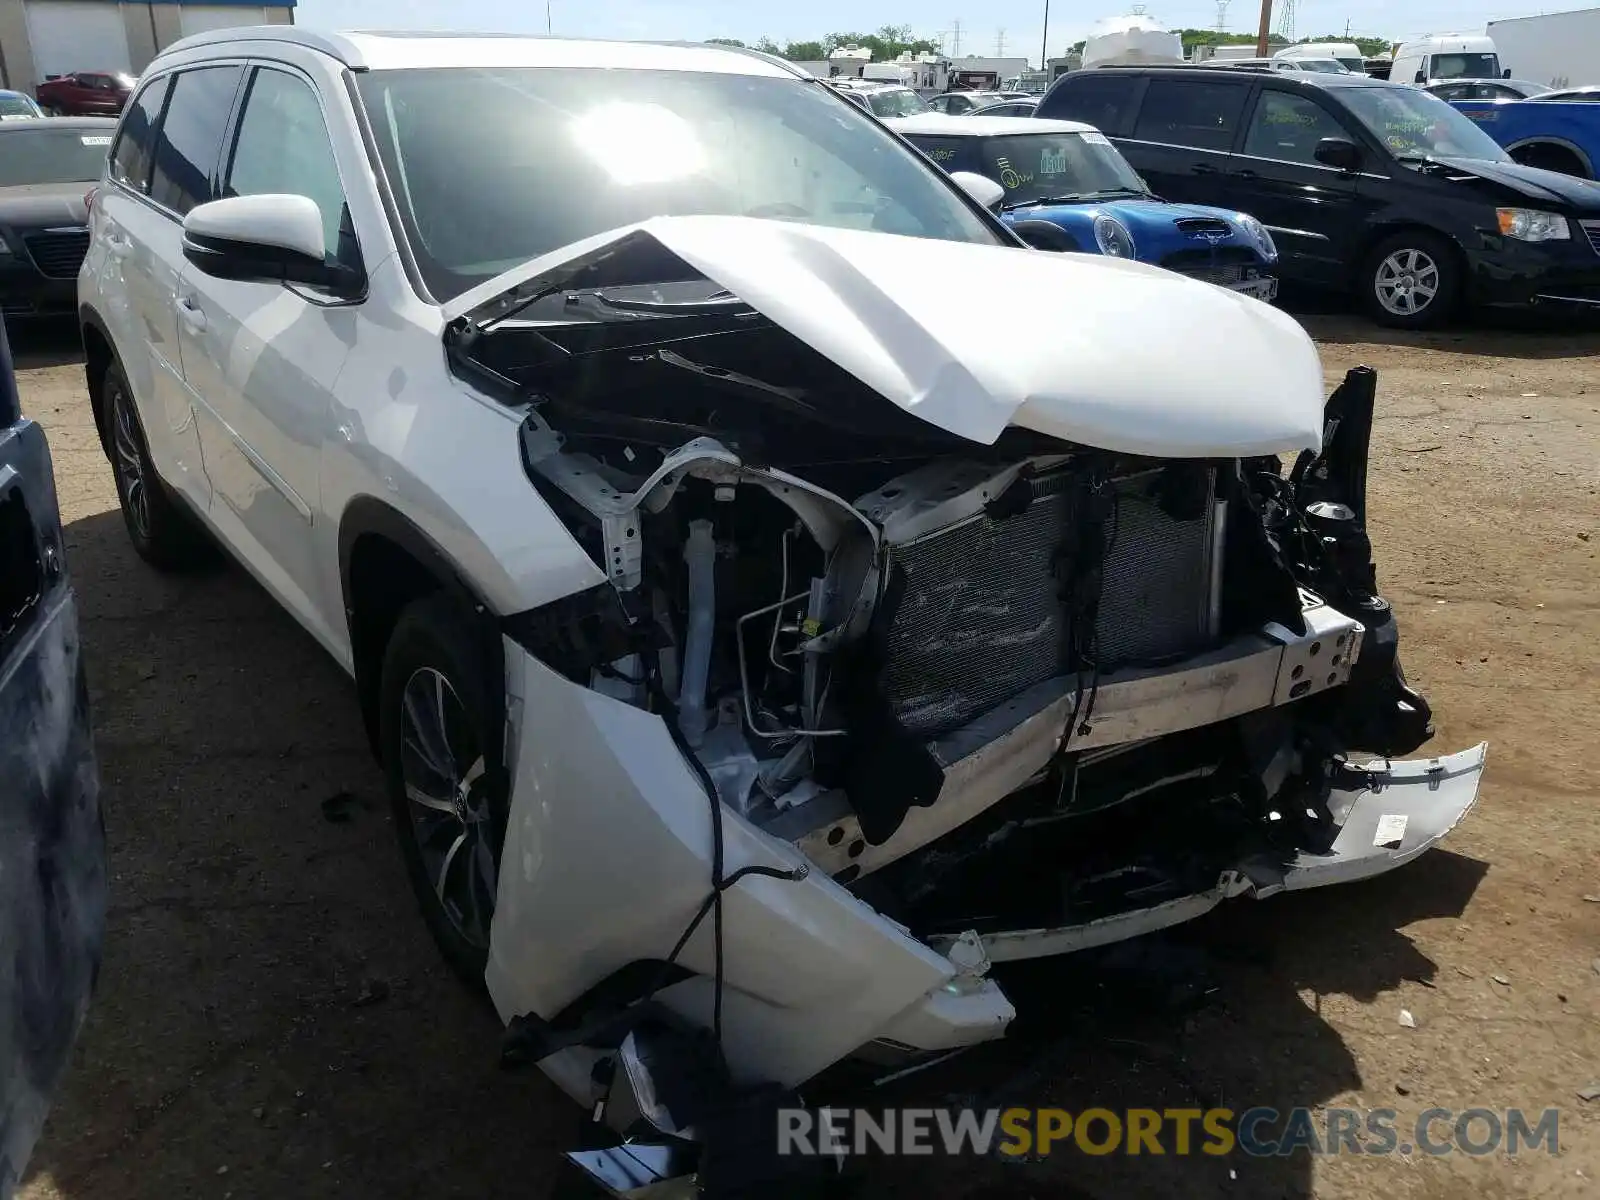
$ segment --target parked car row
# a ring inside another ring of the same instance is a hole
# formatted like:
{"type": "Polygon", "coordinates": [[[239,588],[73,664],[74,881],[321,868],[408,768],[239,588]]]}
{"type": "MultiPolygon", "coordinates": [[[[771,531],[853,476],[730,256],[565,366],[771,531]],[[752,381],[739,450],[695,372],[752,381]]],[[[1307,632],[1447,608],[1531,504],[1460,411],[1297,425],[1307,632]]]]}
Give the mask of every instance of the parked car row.
{"type": "Polygon", "coordinates": [[[1173,201],[1228,206],[1258,217],[1278,243],[1282,279],[1353,292],[1380,322],[1405,327],[1438,325],[1466,304],[1503,305],[1554,303],[1600,306],[1600,184],[1520,164],[1458,110],[1419,89],[1351,74],[1262,74],[1177,68],[1125,68],[1065,75],[1040,104],[1038,116],[1085,121],[1106,133],[1159,196],[1173,201]]]}
{"type": "MultiPolygon", "coordinates": [[[[1210,96],[1163,97],[1159,73],[1110,75],[1137,88],[1096,123],[913,115],[903,137],[788,64],[712,46],[339,34],[276,26],[188,38],[156,58],[129,104],[89,211],[90,249],[77,280],[89,399],[132,546],[154,569],[177,569],[220,541],[352,676],[420,912],[444,956],[506,1022],[505,1061],[538,1064],[603,1125],[632,1137],[625,1160],[579,1155],[618,1194],[687,1170],[764,1195],[769,1174],[817,1166],[770,1145],[775,1113],[815,1074],[850,1056],[900,1067],[1003,1036],[1015,1012],[990,963],[1066,953],[1186,921],[1227,900],[1360,880],[1402,866],[1445,837],[1475,804],[1485,750],[1406,761],[1432,734],[1428,703],[1404,682],[1392,609],[1378,594],[1363,514],[1376,377],[1358,369],[1326,400],[1317,350],[1297,321],[1256,299],[1129,259],[1230,250],[1262,264],[1274,238],[1242,214],[1162,208],[1113,147],[1232,141],[1259,123],[1271,145],[1322,131],[1249,115],[1279,95],[1210,96]],[[1065,238],[1095,243],[1102,256],[1031,252],[1065,238]],[[951,305],[952,289],[1006,302],[951,305]],[[1222,345],[1226,371],[1194,369],[1222,345]]],[[[1319,189],[1384,167],[1354,131],[1315,161],[1319,189]]]]}

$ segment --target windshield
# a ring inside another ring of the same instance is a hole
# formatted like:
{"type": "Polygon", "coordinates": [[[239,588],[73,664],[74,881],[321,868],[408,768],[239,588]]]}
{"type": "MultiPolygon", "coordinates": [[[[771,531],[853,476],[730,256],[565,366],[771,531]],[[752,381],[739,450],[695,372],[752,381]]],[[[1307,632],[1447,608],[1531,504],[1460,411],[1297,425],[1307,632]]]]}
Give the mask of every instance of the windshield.
{"type": "Polygon", "coordinates": [[[112,131],[81,128],[59,129],[18,122],[6,126],[0,134],[0,187],[36,184],[91,183],[99,179],[106,162],[112,131]]]}
{"type": "Polygon", "coordinates": [[[1298,62],[1301,70],[1316,73],[1351,73],[1339,60],[1331,59],[1300,59],[1298,62]]]}
{"type": "Polygon", "coordinates": [[[1429,76],[1436,79],[1455,78],[1495,78],[1501,74],[1497,55],[1493,53],[1451,53],[1434,55],[1429,76]]]}
{"type": "Polygon", "coordinates": [[[427,287],[437,299],[449,298],[516,265],[584,238],[659,215],[745,215],[948,240],[1001,244],[999,235],[938,172],[887,131],[819,84],[784,78],[678,71],[565,68],[396,70],[362,73],[356,78],[405,234],[427,287]]]}
{"type": "Polygon", "coordinates": [[[1348,71],[1352,73],[1361,74],[1365,74],[1365,60],[1360,57],[1347,58],[1341,56],[1337,61],[1348,71]]]}
{"type": "Polygon", "coordinates": [[[1407,87],[1349,87],[1338,90],[1350,110],[1397,158],[1458,157],[1510,162],[1505,151],[1459,110],[1428,92],[1407,87]]]}
{"type": "Polygon", "coordinates": [[[919,94],[907,88],[886,89],[868,94],[868,100],[872,112],[880,118],[911,116],[930,111],[929,107],[919,94]]]}
{"type": "Polygon", "coordinates": [[[39,115],[38,111],[29,99],[22,95],[14,94],[0,94],[0,119],[16,117],[35,117],[39,115]]]}
{"type": "Polygon", "coordinates": [[[1050,201],[1071,201],[1118,194],[1148,195],[1148,188],[1140,177],[1102,134],[1094,132],[1085,134],[1073,133],[1024,134],[986,139],[983,143],[984,173],[999,182],[1005,190],[1003,206],[1008,208],[1050,201]]]}

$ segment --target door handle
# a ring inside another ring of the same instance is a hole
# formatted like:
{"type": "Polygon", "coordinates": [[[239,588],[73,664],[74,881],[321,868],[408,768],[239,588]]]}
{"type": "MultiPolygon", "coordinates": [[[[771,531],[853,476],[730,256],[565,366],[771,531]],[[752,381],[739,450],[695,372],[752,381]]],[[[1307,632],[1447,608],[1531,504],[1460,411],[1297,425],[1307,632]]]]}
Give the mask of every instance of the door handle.
{"type": "Polygon", "coordinates": [[[203,332],[207,326],[207,319],[203,311],[198,308],[191,297],[180,297],[175,304],[179,318],[190,331],[197,334],[203,332]]]}
{"type": "Polygon", "coordinates": [[[115,233],[107,233],[107,244],[110,254],[119,259],[125,259],[131,254],[133,247],[131,239],[121,237],[115,233]]]}
{"type": "Polygon", "coordinates": [[[1201,162],[1192,165],[1192,172],[1196,175],[1215,175],[1220,173],[1218,168],[1210,164],[1201,162]]]}
{"type": "Polygon", "coordinates": [[[1232,173],[1235,178],[1246,180],[1255,180],[1260,178],[1258,172],[1253,169],[1246,168],[1232,173]]]}

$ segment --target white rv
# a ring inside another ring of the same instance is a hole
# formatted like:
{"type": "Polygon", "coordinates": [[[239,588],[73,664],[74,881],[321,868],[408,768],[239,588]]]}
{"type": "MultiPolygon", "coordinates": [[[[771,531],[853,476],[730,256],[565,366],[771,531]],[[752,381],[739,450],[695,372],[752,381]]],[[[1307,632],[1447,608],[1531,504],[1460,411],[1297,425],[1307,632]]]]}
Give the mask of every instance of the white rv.
{"type": "Polygon", "coordinates": [[[1502,69],[1496,45],[1492,37],[1470,34],[1431,35],[1402,43],[1395,52],[1390,78],[1393,82],[1419,83],[1452,78],[1500,78],[1509,74],[1502,69]]]}
{"type": "Polygon", "coordinates": [[[1082,67],[1087,68],[1116,65],[1180,63],[1184,61],[1181,35],[1143,12],[1140,4],[1132,14],[1106,18],[1098,21],[1086,39],[1082,53],[1082,67]]]}

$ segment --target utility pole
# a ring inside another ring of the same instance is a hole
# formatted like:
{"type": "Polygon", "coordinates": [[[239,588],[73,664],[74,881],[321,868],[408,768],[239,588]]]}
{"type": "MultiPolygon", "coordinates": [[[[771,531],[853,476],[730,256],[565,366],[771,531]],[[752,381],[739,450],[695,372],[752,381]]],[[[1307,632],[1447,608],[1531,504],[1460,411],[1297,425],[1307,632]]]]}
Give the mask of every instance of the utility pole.
{"type": "Polygon", "coordinates": [[[958,18],[953,20],[952,25],[953,46],[952,57],[960,57],[962,32],[961,22],[958,18]]]}
{"type": "Polygon", "coordinates": [[[1044,0],[1044,28],[1042,38],[1040,71],[1048,72],[1049,68],[1048,43],[1050,8],[1050,0],[1044,0]]]}
{"type": "Polygon", "coordinates": [[[1215,29],[1217,33],[1222,34],[1227,33],[1227,12],[1232,0],[1216,0],[1216,8],[1217,16],[1215,29]]]}
{"type": "Polygon", "coordinates": [[[1268,56],[1269,38],[1271,30],[1271,22],[1273,6],[1273,0],[1262,0],[1261,6],[1256,53],[1257,57],[1264,58],[1268,56]]]}
{"type": "Polygon", "coordinates": [[[551,9],[551,0],[546,0],[547,31],[547,35],[553,34],[553,23],[551,9]]]}
{"type": "Polygon", "coordinates": [[[997,29],[996,40],[996,50],[995,54],[997,58],[1003,58],[1005,55],[1006,33],[1004,27],[997,29]]]}

